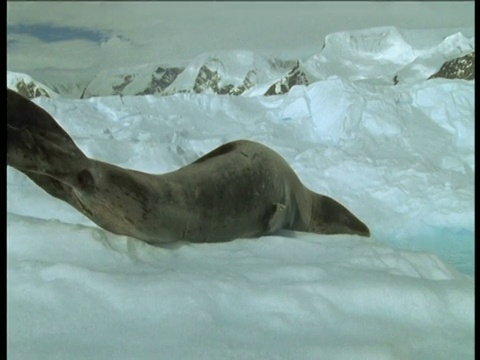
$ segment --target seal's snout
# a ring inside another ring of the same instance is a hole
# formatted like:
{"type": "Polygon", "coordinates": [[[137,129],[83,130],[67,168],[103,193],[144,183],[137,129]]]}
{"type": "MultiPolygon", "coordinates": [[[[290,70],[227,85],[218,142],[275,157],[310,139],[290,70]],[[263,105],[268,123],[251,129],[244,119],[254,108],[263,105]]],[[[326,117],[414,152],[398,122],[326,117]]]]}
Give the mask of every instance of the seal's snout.
{"type": "Polygon", "coordinates": [[[360,224],[358,227],[357,232],[356,234],[360,236],[369,237],[371,236],[369,228],[364,224],[364,223],[357,219],[358,220],[360,224]]]}
{"type": "Polygon", "coordinates": [[[336,201],[326,196],[314,194],[314,200],[312,208],[312,220],[309,230],[321,234],[349,234],[370,237],[370,231],[368,227],[344,206],[336,201]]]}
{"type": "Polygon", "coordinates": [[[361,233],[362,236],[369,237],[371,236],[370,229],[369,231],[368,227],[363,235],[361,233]]]}
{"type": "Polygon", "coordinates": [[[335,230],[336,229],[337,233],[342,233],[362,236],[365,237],[370,237],[370,231],[368,227],[347,209],[340,204],[339,204],[342,208],[337,210],[337,214],[340,214],[337,219],[331,217],[330,222],[335,230]]]}

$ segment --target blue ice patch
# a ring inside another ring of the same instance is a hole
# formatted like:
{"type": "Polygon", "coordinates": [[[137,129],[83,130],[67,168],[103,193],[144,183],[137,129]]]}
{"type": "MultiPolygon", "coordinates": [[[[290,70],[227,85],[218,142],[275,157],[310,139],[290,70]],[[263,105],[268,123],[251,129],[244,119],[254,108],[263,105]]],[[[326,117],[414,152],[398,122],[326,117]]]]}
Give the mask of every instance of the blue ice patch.
{"type": "Polygon", "coordinates": [[[445,262],[451,265],[460,271],[470,276],[474,276],[475,263],[474,240],[474,232],[465,229],[457,228],[432,228],[425,234],[419,234],[411,238],[399,239],[389,239],[388,242],[391,246],[399,248],[416,251],[427,251],[435,254],[445,262]]]}

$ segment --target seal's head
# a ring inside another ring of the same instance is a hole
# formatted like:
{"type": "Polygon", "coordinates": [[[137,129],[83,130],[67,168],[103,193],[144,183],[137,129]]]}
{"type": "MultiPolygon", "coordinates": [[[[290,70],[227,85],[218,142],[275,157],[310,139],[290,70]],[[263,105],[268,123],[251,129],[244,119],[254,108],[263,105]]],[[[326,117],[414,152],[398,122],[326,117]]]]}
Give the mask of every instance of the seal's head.
{"type": "Polygon", "coordinates": [[[350,234],[370,237],[370,232],[367,226],[354,215],[345,207],[329,197],[317,194],[312,192],[312,211],[310,225],[308,231],[321,234],[350,234]]]}

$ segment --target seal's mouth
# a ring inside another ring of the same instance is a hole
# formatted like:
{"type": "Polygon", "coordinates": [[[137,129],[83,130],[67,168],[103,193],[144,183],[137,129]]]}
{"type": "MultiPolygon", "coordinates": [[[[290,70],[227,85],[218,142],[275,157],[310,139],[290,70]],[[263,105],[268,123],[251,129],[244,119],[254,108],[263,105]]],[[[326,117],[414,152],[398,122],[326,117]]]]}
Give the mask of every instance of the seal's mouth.
{"type": "Polygon", "coordinates": [[[361,221],[356,218],[355,217],[355,221],[351,221],[353,222],[351,229],[352,229],[352,234],[358,235],[361,236],[370,237],[370,230],[367,225],[366,225],[361,221]]]}

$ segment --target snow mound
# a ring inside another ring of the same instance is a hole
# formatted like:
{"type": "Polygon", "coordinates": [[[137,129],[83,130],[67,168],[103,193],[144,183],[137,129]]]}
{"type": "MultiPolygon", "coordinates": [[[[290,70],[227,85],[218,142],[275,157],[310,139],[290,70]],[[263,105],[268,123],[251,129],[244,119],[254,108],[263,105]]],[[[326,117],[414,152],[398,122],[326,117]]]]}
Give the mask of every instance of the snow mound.
{"type": "Polygon", "coordinates": [[[112,356],[118,359],[148,359],[160,353],[166,358],[185,359],[297,359],[366,359],[449,359],[454,358],[473,359],[474,335],[474,300],[473,281],[447,266],[432,254],[400,251],[355,237],[341,236],[322,237],[298,233],[287,237],[271,236],[256,240],[238,240],[231,243],[202,245],[194,244],[172,249],[153,248],[136,240],[112,235],[100,229],[8,215],[8,232],[16,240],[9,242],[9,267],[7,292],[9,353],[22,358],[44,357],[97,358],[112,356]]]}

